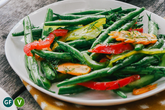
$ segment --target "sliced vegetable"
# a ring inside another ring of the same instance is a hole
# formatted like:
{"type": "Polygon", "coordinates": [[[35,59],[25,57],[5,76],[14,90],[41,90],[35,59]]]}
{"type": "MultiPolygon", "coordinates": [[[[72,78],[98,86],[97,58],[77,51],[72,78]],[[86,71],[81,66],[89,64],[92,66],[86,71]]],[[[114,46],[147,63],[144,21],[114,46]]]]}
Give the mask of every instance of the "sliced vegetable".
{"type": "Polygon", "coordinates": [[[95,45],[97,46],[93,48],[95,49],[93,49],[87,51],[97,53],[112,54],[118,54],[122,53],[126,51],[133,50],[133,46],[131,44],[123,42],[119,43],[113,44],[108,45],[102,44],[95,45]]]}
{"type": "Polygon", "coordinates": [[[27,56],[33,56],[33,53],[32,55],[31,50],[35,49],[40,50],[42,50],[44,48],[49,48],[55,37],[56,36],[52,33],[50,33],[49,36],[42,41],[35,41],[31,43],[25,45],[24,47],[24,51],[27,56]]]}
{"type": "Polygon", "coordinates": [[[141,44],[146,45],[153,43],[156,43],[157,41],[157,37],[153,34],[141,33],[137,31],[130,31],[132,32],[126,31],[119,31],[121,32],[117,31],[112,31],[109,35],[113,36],[111,37],[114,38],[118,41],[123,41],[127,43],[141,44]]]}
{"type": "Polygon", "coordinates": [[[131,29],[127,30],[131,32],[132,31],[137,31],[143,33],[143,28],[139,28],[135,29],[129,28],[131,29]]]}
{"type": "Polygon", "coordinates": [[[66,37],[67,37],[66,40],[66,41],[79,39],[83,39],[83,38],[87,40],[95,38],[100,34],[103,28],[103,24],[107,23],[106,22],[106,18],[102,18],[100,19],[95,21],[87,25],[75,30],[68,33],[66,37]]]}
{"type": "Polygon", "coordinates": [[[53,31],[53,35],[54,33],[56,37],[60,36],[64,37],[68,32],[68,30],[66,29],[57,29],[53,31]]]}
{"type": "Polygon", "coordinates": [[[157,87],[157,84],[152,84],[154,85],[148,85],[145,87],[139,88],[141,89],[135,89],[137,88],[133,89],[133,95],[139,95],[145,93],[154,89],[157,87]]]}
{"type": "Polygon", "coordinates": [[[61,73],[65,74],[78,75],[76,76],[81,75],[88,74],[91,70],[91,68],[89,66],[80,64],[70,63],[66,63],[58,65],[58,67],[57,71],[61,73]]]}
{"type": "Polygon", "coordinates": [[[86,87],[97,90],[111,90],[118,89],[130,83],[131,82],[135,81],[136,80],[140,79],[140,75],[134,75],[121,79],[115,81],[107,82],[95,82],[91,81],[82,83],[78,83],[77,85],[85,86],[86,87]]]}
{"type": "Polygon", "coordinates": [[[108,61],[108,58],[106,57],[104,57],[98,62],[102,63],[108,61]]]}

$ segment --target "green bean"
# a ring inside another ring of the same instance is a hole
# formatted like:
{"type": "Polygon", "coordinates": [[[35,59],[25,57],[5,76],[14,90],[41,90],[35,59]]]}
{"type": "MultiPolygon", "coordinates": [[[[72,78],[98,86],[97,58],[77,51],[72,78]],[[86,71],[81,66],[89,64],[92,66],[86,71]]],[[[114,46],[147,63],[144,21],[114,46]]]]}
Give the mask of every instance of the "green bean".
{"type": "Polygon", "coordinates": [[[160,60],[159,56],[155,55],[153,56],[147,56],[142,59],[139,61],[135,63],[134,63],[130,65],[137,66],[143,66],[151,64],[155,63],[153,64],[160,62],[160,60]]]}
{"type": "Polygon", "coordinates": [[[65,20],[53,21],[45,22],[45,25],[48,26],[61,26],[76,25],[81,25],[79,24],[85,25],[97,20],[101,18],[105,18],[105,16],[104,15],[100,15],[98,16],[88,16],[81,18],[73,20],[65,20]]]}
{"type": "MultiPolygon", "coordinates": [[[[89,16],[83,15],[64,15],[56,14],[54,15],[58,16],[59,19],[64,20],[72,20],[81,18],[85,17],[89,18],[90,16],[90,18],[98,16],[99,15],[87,15],[89,16]]],[[[105,15],[107,16],[102,15],[101,17],[104,17],[108,19],[106,20],[111,20],[114,16],[116,14],[111,14],[109,15],[105,15]]]]}
{"type": "Polygon", "coordinates": [[[59,19],[64,20],[71,20],[81,18],[87,16],[85,15],[62,15],[55,13],[54,13],[59,19]]]}
{"type": "Polygon", "coordinates": [[[67,52],[71,52],[70,53],[74,58],[78,59],[81,63],[85,64],[85,62],[83,58],[83,56],[80,51],[79,51],[73,47],[66,43],[59,41],[57,41],[57,42],[62,49],[67,52]]]}
{"type": "Polygon", "coordinates": [[[86,63],[84,64],[86,64],[95,70],[96,70],[106,67],[108,65],[105,63],[98,63],[90,58],[90,56],[86,53],[82,53],[84,59],[86,63]]]}
{"type": "Polygon", "coordinates": [[[88,74],[80,76],[75,77],[70,79],[66,81],[61,82],[57,84],[58,87],[67,85],[79,83],[89,81],[96,78],[100,77],[104,77],[108,75],[110,75],[114,72],[120,69],[121,68],[122,68],[128,65],[133,63],[134,62],[138,61],[140,59],[139,55],[135,55],[127,58],[121,63],[110,68],[110,67],[105,68],[93,71],[88,74]],[[109,71],[110,69],[110,73],[109,71]]]}
{"type": "MultiPolygon", "coordinates": [[[[25,64],[28,70],[30,75],[28,76],[31,77],[35,84],[37,84],[37,85],[42,87],[46,89],[50,88],[51,84],[47,79],[42,77],[41,75],[40,77],[39,70],[39,69],[37,61],[36,62],[34,55],[33,57],[25,55],[25,64]]],[[[33,42],[33,39],[31,27],[32,27],[31,24],[29,17],[28,16],[24,18],[23,22],[24,34],[24,38],[25,44],[27,44],[33,42]]]]}
{"type": "MultiPolygon", "coordinates": [[[[49,8],[47,11],[46,17],[45,18],[45,22],[52,21],[53,19],[53,10],[49,8]]],[[[45,39],[47,37],[47,33],[45,29],[44,31],[45,24],[43,27],[42,33],[42,37],[40,38],[45,39]]]]}
{"type": "Polygon", "coordinates": [[[32,25],[31,27],[31,22],[28,16],[24,18],[23,22],[24,34],[24,38],[25,44],[27,44],[33,42],[32,31],[31,29],[32,25]]]}
{"type": "MultiPolygon", "coordinates": [[[[109,26],[113,24],[114,22],[115,21],[111,21],[107,22],[107,25],[109,25],[109,26]]],[[[107,27],[107,28],[108,28],[109,27],[107,27]]]]}
{"type": "Polygon", "coordinates": [[[129,65],[141,59],[144,55],[145,54],[135,54],[131,56],[126,58],[127,59],[125,59],[120,63],[114,66],[108,70],[108,74],[111,74],[115,72],[113,71],[117,71],[117,70],[129,65]]]}
{"type": "Polygon", "coordinates": [[[136,8],[128,8],[130,9],[125,9],[118,12],[119,14],[123,13],[126,14],[136,10],[136,8]]]}
{"type": "Polygon", "coordinates": [[[111,68],[108,67],[106,68],[105,68],[93,71],[88,74],[74,77],[67,80],[61,82],[57,84],[57,87],[61,87],[62,86],[74,84],[88,81],[92,80],[92,79],[105,76],[106,73],[107,75],[107,71],[111,68]]]}
{"type": "Polygon", "coordinates": [[[56,28],[58,29],[67,29],[68,31],[72,31],[80,28],[84,26],[67,26],[63,27],[56,28]]]}
{"type": "Polygon", "coordinates": [[[56,16],[53,16],[52,21],[58,20],[60,19],[56,16]]]}
{"type": "Polygon", "coordinates": [[[42,58],[46,59],[51,61],[52,60],[58,59],[68,61],[69,59],[69,61],[73,59],[71,55],[68,53],[62,52],[64,53],[56,52],[49,51],[39,50],[33,50],[31,51],[38,55],[42,58]]]}
{"type": "Polygon", "coordinates": [[[161,48],[164,44],[164,40],[162,39],[158,39],[158,40],[154,45],[149,47],[148,49],[150,49],[161,48]]]}
{"type": "Polygon", "coordinates": [[[150,75],[156,75],[165,76],[165,67],[159,66],[149,66],[145,67],[133,66],[130,66],[126,67],[120,71],[118,72],[130,74],[132,73],[136,73],[141,74],[148,75],[152,74],[150,75]]]}
{"type": "Polygon", "coordinates": [[[88,53],[86,54],[90,55],[90,51],[89,53],[88,50],[84,50],[80,52],[83,53],[88,53]]]}
{"type": "Polygon", "coordinates": [[[108,15],[115,12],[121,11],[122,9],[120,6],[119,8],[114,8],[116,9],[107,10],[99,13],[93,14],[96,15],[108,15]]]}
{"type": "Polygon", "coordinates": [[[58,94],[60,95],[65,94],[70,94],[79,93],[83,92],[87,90],[91,90],[90,89],[82,86],[76,85],[70,85],[72,86],[63,87],[59,88],[58,94]]]}
{"type": "MultiPolygon", "coordinates": [[[[40,28],[34,28],[33,30],[32,28],[32,33],[33,37],[36,36],[37,37],[41,37],[42,29],[40,28]]],[[[24,35],[24,31],[20,31],[20,32],[13,33],[11,34],[15,37],[16,36],[23,36],[24,35]]]]}
{"type": "Polygon", "coordinates": [[[31,77],[34,83],[37,84],[37,85],[42,87],[46,89],[50,88],[51,84],[47,79],[42,77],[41,75],[40,77],[39,71],[39,67],[36,60],[35,61],[35,57],[29,57],[25,55],[25,65],[27,65],[27,70],[28,70],[30,74],[29,77],[31,77]]]}
{"type": "Polygon", "coordinates": [[[93,10],[87,10],[78,12],[68,13],[65,15],[83,15],[94,14],[105,11],[106,10],[100,10],[102,9],[96,10],[97,9],[93,10]]]}
{"type": "Polygon", "coordinates": [[[47,79],[50,80],[54,80],[56,76],[56,74],[49,65],[50,64],[46,61],[41,61],[40,64],[41,70],[44,74],[47,79]]]}
{"type": "Polygon", "coordinates": [[[117,94],[119,96],[123,98],[127,98],[127,95],[123,92],[120,90],[113,90],[113,92],[117,94]]]}
{"type": "Polygon", "coordinates": [[[88,55],[89,54],[83,53],[82,53],[73,47],[69,45],[68,44],[63,42],[58,41],[56,42],[60,45],[58,46],[61,46],[62,49],[67,52],[71,52],[69,53],[75,58],[79,60],[82,64],[86,64],[92,68],[94,69],[98,69],[102,68],[106,66],[106,64],[96,63],[98,62],[94,61],[91,59],[90,58],[88,55]]]}
{"type": "Polygon", "coordinates": [[[134,50],[137,51],[139,51],[143,49],[144,47],[144,45],[142,44],[139,44],[135,45],[135,46],[134,50]]]}
{"type": "Polygon", "coordinates": [[[138,15],[143,11],[146,9],[144,8],[142,8],[137,11],[132,12],[125,16],[120,20],[116,21],[116,22],[106,29],[106,31],[101,34],[95,41],[91,47],[92,48],[94,48],[96,45],[101,43],[105,41],[104,40],[108,37],[108,33],[115,30],[120,27],[128,21],[132,19],[134,17],[138,15]]]}
{"type": "MultiPolygon", "coordinates": [[[[82,39],[75,40],[68,42],[66,43],[73,47],[77,48],[90,47],[92,44],[96,39],[95,38],[93,39],[88,40],[82,39]]],[[[61,47],[59,46],[58,45],[55,49],[56,51],[61,50],[61,47]]]]}
{"type": "Polygon", "coordinates": [[[103,28],[105,29],[109,27],[111,25],[107,24],[103,24],[103,28]]]}
{"type": "Polygon", "coordinates": [[[165,35],[163,34],[158,34],[157,37],[158,39],[162,39],[165,40],[165,35]]]}
{"type": "Polygon", "coordinates": [[[142,24],[136,24],[134,28],[136,29],[139,28],[140,28],[144,25],[142,24]]]}
{"type": "Polygon", "coordinates": [[[84,47],[84,44],[86,46],[90,46],[96,39],[95,37],[94,39],[84,40],[86,39],[81,39],[68,42],[67,43],[72,46],[75,47],[73,46],[80,47],[84,47]]]}
{"type": "Polygon", "coordinates": [[[101,59],[103,55],[98,53],[91,53],[90,55],[91,59],[98,61],[100,60],[100,57],[101,59]]]}
{"type": "Polygon", "coordinates": [[[73,77],[72,75],[68,74],[57,73],[56,78],[50,82],[53,82],[51,83],[59,82],[64,80],[68,80],[66,79],[73,77]]]}
{"type": "Polygon", "coordinates": [[[149,34],[153,34],[157,36],[158,32],[159,29],[158,24],[151,20],[151,15],[147,15],[148,17],[148,21],[149,19],[148,24],[148,32],[149,34]]]}

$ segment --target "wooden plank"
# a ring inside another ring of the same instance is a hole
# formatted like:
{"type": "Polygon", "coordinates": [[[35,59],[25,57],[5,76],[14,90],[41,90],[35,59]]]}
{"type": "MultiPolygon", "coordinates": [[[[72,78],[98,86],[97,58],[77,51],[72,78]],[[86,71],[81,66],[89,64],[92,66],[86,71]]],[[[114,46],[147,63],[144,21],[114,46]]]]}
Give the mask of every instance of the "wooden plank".
{"type": "Polygon", "coordinates": [[[165,1],[163,0],[129,0],[128,3],[135,5],[139,7],[145,7],[146,9],[147,10],[157,14],[158,15],[162,17],[165,17],[165,1]]]}
{"type": "MultiPolygon", "coordinates": [[[[0,87],[2,88],[9,93],[10,96],[14,95],[17,91],[19,91],[20,88],[24,86],[19,78],[12,69],[8,63],[4,54],[5,53],[1,53],[0,56],[0,68],[1,66],[0,71],[0,87]]],[[[0,44],[2,45],[1,42],[0,44]]]]}
{"type": "Polygon", "coordinates": [[[18,110],[41,110],[40,106],[38,104],[33,98],[30,93],[26,90],[27,91],[25,91],[17,97],[22,97],[25,101],[25,103],[23,107],[18,108],[18,110]]]}
{"type": "MultiPolygon", "coordinates": [[[[25,98],[26,103],[25,106],[26,110],[39,110],[41,109],[29,93],[28,91],[22,92],[25,90],[24,86],[19,78],[10,66],[5,56],[5,51],[4,47],[7,36],[10,31],[14,26],[18,22],[25,16],[38,9],[49,4],[56,2],[56,0],[48,0],[44,1],[30,0],[25,1],[19,0],[12,0],[6,5],[0,9],[1,16],[0,17],[0,25],[1,23],[0,30],[0,68],[0,87],[4,89],[8,94],[14,98],[18,96],[19,94],[23,92],[23,94],[20,95],[24,98],[25,98]]],[[[23,108],[20,109],[24,109],[24,106],[23,108]]]]}
{"type": "Polygon", "coordinates": [[[25,1],[19,0],[12,0],[6,5],[0,9],[1,16],[0,17],[0,25],[1,23],[0,30],[0,67],[0,87],[2,88],[9,93],[10,96],[16,97],[23,89],[22,89],[24,86],[19,78],[10,66],[5,56],[5,51],[4,47],[5,45],[5,41],[7,37],[7,36],[10,31],[14,26],[18,22],[25,16],[38,9],[49,4],[56,2],[56,0],[39,1],[35,0],[29,0],[25,1]]]}

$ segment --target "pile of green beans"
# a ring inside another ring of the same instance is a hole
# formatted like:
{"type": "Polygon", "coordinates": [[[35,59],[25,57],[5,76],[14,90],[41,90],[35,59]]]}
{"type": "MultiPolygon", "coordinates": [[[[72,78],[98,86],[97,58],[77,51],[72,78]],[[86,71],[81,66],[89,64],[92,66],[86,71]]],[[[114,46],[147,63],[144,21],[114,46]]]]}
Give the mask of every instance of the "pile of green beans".
{"type": "MultiPolygon", "coordinates": [[[[109,45],[117,42],[115,39],[108,35],[111,31],[126,31],[132,28],[142,28],[143,24],[136,23],[140,17],[140,15],[145,9],[144,7],[139,9],[134,8],[124,9],[118,6],[118,8],[107,10],[102,9],[88,10],[83,11],[64,14],[54,13],[52,9],[48,9],[44,22],[43,28],[33,28],[31,23],[29,17],[25,17],[23,21],[24,31],[12,33],[13,37],[24,36],[25,44],[31,43],[35,40],[41,39],[44,40],[52,30],[52,26],[58,26],[58,29],[67,29],[69,33],[72,33],[73,31],[81,29],[83,26],[102,18],[106,18],[106,22],[103,26],[103,30],[96,38],[88,39],[78,39],[70,41],[62,41],[58,40],[62,37],[56,38],[53,43],[58,44],[56,48],[52,51],[44,50],[32,50],[33,55],[38,55],[43,59],[38,61],[34,56],[33,57],[25,55],[25,63],[27,70],[29,74],[29,78],[36,84],[50,91],[49,89],[52,83],[58,82],[57,87],[59,87],[58,95],[67,94],[75,94],[91,89],[81,86],[75,84],[79,83],[83,83],[83,82],[108,79],[109,81],[114,80],[118,80],[115,78],[122,78],[125,76],[129,76],[133,74],[139,74],[142,78],[129,84],[123,87],[112,91],[116,94],[123,98],[128,98],[124,92],[130,92],[135,88],[139,88],[148,85],[165,76],[165,58],[164,54],[158,54],[152,55],[140,53],[137,53],[118,61],[114,63],[114,66],[110,65],[110,60],[108,60],[103,63],[97,62],[102,58],[106,56],[106,54],[100,54],[92,53],[88,52],[89,49],[93,49],[96,45],[101,44],[109,45]],[[85,75],[75,76],[67,74],[64,74],[57,72],[57,67],[59,64],[69,62],[83,64],[88,66],[92,68],[91,72],[85,75]],[[50,30],[46,30],[44,26],[49,27],[50,25],[50,30]]],[[[164,49],[164,39],[161,37],[157,37],[158,41],[153,45],[149,45],[145,46],[141,44],[134,45],[135,51],[143,50],[143,48],[152,49],[164,49]]],[[[148,33],[151,34],[158,35],[158,24],[151,20],[151,16],[148,15],[149,22],[148,23],[148,33]]]]}

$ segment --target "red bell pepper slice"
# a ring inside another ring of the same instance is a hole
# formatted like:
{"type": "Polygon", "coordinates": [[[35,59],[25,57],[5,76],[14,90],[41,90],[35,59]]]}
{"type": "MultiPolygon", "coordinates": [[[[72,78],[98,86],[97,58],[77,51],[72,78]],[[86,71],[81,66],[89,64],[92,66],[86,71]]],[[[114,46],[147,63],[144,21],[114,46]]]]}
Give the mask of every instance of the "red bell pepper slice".
{"type": "Polygon", "coordinates": [[[91,89],[98,90],[111,90],[118,89],[125,86],[130,83],[136,80],[140,79],[140,75],[134,75],[121,79],[115,81],[107,82],[96,82],[92,81],[80,83],[76,84],[79,85],[84,86],[91,89]]]}
{"type": "Polygon", "coordinates": [[[105,62],[109,60],[109,59],[105,57],[103,58],[98,62],[102,63],[105,62]]]}
{"type": "Polygon", "coordinates": [[[120,43],[107,45],[103,44],[101,44],[95,45],[97,46],[93,48],[95,49],[87,50],[90,52],[97,53],[112,54],[118,54],[122,53],[126,51],[133,50],[134,47],[130,44],[128,43],[122,42],[120,43]]]}
{"type": "Polygon", "coordinates": [[[57,29],[52,32],[52,33],[56,35],[58,38],[58,36],[62,36],[62,37],[66,35],[68,32],[68,30],[66,29],[57,29]]]}
{"type": "Polygon", "coordinates": [[[130,31],[137,31],[141,33],[143,33],[143,28],[139,28],[135,29],[130,28],[128,31],[132,32],[130,31]]]}
{"type": "Polygon", "coordinates": [[[49,48],[55,37],[56,35],[56,37],[61,36],[65,36],[67,34],[68,30],[64,29],[59,29],[55,30],[49,34],[47,38],[42,41],[35,41],[24,46],[24,51],[27,56],[33,56],[33,53],[32,55],[31,50],[35,49],[40,50],[42,50],[44,48],[49,48]]]}

